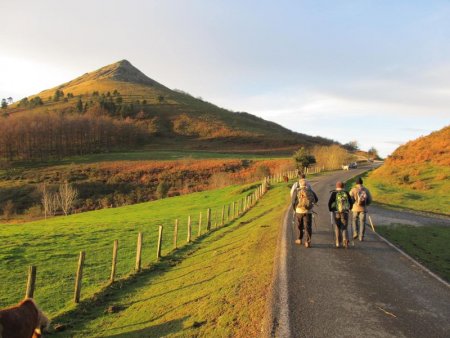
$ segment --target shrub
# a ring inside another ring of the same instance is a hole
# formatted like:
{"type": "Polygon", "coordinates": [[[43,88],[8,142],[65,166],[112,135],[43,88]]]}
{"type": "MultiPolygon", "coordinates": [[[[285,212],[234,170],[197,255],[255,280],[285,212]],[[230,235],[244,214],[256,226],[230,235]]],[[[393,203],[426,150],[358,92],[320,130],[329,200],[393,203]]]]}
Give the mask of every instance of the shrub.
{"type": "Polygon", "coordinates": [[[162,181],[158,184],[156,192],[158,199],[161,199],[167,197],[168,192],[170,188],[170,184],[166,181],[162,181]]]}

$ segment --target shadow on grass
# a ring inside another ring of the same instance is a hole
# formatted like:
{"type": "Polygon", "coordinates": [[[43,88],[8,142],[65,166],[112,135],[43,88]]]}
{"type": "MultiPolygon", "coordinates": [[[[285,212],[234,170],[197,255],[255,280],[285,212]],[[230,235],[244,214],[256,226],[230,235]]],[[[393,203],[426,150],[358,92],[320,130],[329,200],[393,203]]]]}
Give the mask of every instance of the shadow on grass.
{"type": "MultiPolygon", "coordinates": [[[[241,221],[237,220],[224,226],[210,231],[195,239],[193,242],[175,250],[166,256],[144,268],[141,272],[132,274],[111,284],[105,286],[91,297],[83,300],[73,309],[52,318],[52,322],[61,326],[68,330],[55,335],[65,337],[71,334],[71,329],[83,331],[83,326],[90,321],[100,317],[105,316],[106,309],[111,306],[116,306],[125,296],[133,294],[159,276],[163,273],[173,269],[188,257],[192,257],[202,246],[206,242],[211,241],[211,236],[217,231],[222,229],[221,233],[215,234],[214,241],[218,240],[244,226],[252,221],[265,215],[271,211],[265,211],[246,221],[241,221]]],[[[130,336],[153,336],[151,327],[125,335],[130,336]]],[[[226,251],[220,254],[226,254],[229,252],[226,251]]],[[[124,335],[119,335],[116,337],[121,337],[124,335]]],[[[220,274],[226,273],[226,270],[220,274]]]]}
{"type": "Polygon", "coordinates": [[[187,320],[189,317],[184,317],[175,320],[169,321],[165,323],[152,326],[142,329],[131,331],[124,333],[113,335],[105,335],[104,338],[123,338],[128,337],[126,338],[135,337],[156,337],[165,336],[171,333],[176,332],[182,331],[183,327],[183,322],[187,320]]]}

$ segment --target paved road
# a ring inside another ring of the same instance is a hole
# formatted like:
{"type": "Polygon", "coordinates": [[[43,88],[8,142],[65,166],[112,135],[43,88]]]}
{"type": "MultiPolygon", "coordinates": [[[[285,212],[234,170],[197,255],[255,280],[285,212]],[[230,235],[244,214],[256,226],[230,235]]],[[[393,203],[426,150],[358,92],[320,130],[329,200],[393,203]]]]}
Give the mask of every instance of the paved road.
{"type": "Polygon", "coordinates": [[[283,337],[450,337],[450,288],[432,277],[412,262],[382,241],[367,229],[366,234],[366,241],[346,250],[334,248],[334,241],[327,205],[329,194],[337,179],[346,179],[363,170],[359,169],[348,172],[336,172],[313,181],[313,186],[319,197],[319,205],[315,208],[319,215],[317,221],[318,229],[313,228],[312,248],[308,249],[294,245],[294,239],[298,235],[291,222],[291,212],[287,213],[279,247],[279,263],[274,296],[272,336],[283,337]]]}

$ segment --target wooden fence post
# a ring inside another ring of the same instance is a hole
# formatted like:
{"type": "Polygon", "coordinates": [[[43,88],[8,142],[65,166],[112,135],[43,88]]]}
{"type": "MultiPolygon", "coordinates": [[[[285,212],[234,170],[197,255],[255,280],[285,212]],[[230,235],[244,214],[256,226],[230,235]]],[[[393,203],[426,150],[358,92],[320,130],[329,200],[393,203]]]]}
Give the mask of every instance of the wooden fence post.
{"type": "Polygon", "coordinates": [[[209,207],[207,210],[207,218],[206,223],[207,221],[207,226],[206,228],[208,232],[211,228],[211,210],[209,207]]]}
{"type": "Polygon", "coordinates": [[[157,246],[157,260],[159,260],[161,256],[162,240],[163,231],[163,227],[161,224],[159,227],[158,243],[157,246]]]}
{"type": "Polygon", "coordinates": [[[138,235],[137,245],[136,256],[136,260],[135,269],[137,272],[141,271],[141,262],[142,248],[143,236],[142,232],[139,232],[138,235]]]}
{"type": "Polygon", "coordinates": [[[174,249],[177,249],[177,245],[178,229],[178,219],[175,220],[174,232],[174,236],[173,241],[174,249]]]}
{"type": "Polygon", "coordinates": [[[231,205],[232,204],[228,204],[227,209],[227,222],[231,221],[230,220],[231,205]]]}
{"type": "Polygon", "coordinates": [[[29,266],[27,284],[26,293],[25,298],[33,298],[35,288],[36,274],[36,266],[29,266]]]}
{"type": "Polygon", "coordinates": [[[191,217],[189,214],[188,218],[187,229],[187,241],[188,243],[191,242],[191,217]]]}
{"type": "Polygon", "coordinates": [[[214,212],[214,228],[217,228],[218,223],[217,210],[217,208],[214,212]]]}
{"type": "Polygon", "coordinates": [[[81,250],[79,257],[78,265],[77,270],[75,282],[74,302],[79,304],[81,294],[82,278],[83,269],[85,257],[85,252],[81,250]]]}
{"type": "Polygon", "coordinates": [[[202,212],[200,212],[199,217],[198,232],[198,236],[201,236],[202,220],[202,212]]]}
{"type": "Polygon", "coordinates": [[[221,226],[225,225],[224,224],[225,209],[225,206],[222,207],[221,222],[221,226]]]}
{"type": "Polygon", "coordinates": [[[110,279],[110,283],[113,283],[115,278],[117,261],[118,245],[118,240],[114,240],[113,247],[113,251],[112,262],[110,279]]]}

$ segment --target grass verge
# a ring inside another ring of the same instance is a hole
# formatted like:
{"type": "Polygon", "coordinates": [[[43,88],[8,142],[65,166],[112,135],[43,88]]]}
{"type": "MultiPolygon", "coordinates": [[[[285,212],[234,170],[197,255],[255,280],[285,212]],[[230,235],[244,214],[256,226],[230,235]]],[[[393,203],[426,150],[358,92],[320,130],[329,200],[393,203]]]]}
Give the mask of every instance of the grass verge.
{"type": "Polygon", "coordinates": [[[184,337],[255,337],[261,335],[261,322],[264,314],[272,273],[279,226],[288,198],[289,186],[285,184],[278,184],[271,189],[258,204],[240,219],[205,236],[177,251],[172,255],[153,265],[142,273],[121,283],[117,283],[69,313],[54,319],[54,321],[68,326],[67,330],[56,335],[56,337],[98,337],[102,336],[117,337],[141,337],[145,336],[184,337]]]}
{"type": "Polygon", "coordinates": [[[418,227],[398,224],[391,226],[377,226],[377,232],[401,248],[407,253],[449,282],[450,282],[450,247],[448,244],[450,241],[450,228],[441,226],[428,226],[418,227]]]}
{"type": "Polygon", "coordinates": [[[429,164],[411,165],[403,167],[399,169],[388,169],[381,170],[382,167],[370,173],[365,181],[367,187],[371,192],[375,201],[390,206],[435,213],[450,215],[449,207],[450,203],[450,179],[450,168],[448,167],[429,164]]]}
{"type": "Polygon", "coordinates": [[[205,233],[206,215],[207,207],[212,209],[212,226],[220,221],[222,206],[238,201],[254,191],[255,185],[243,185],[170,198],[118,208],[108,209],[20,224],[0,226],[0,237],[2,241],[0,248],[0,308],[17,303],[23,296],[25,292],[28,265],[37,265],[37,276],[35,298],[45,311],[53,316],[74,307],[72,302],[75,276],[79,252],[86,251],[86,259],[84,268],[82,298],[89,298],[109,281],[113,241],[118,238],[119,244],[117,271],[117,278],[125,277],[134,271],[136,251],[136,243],[138,232],[142,232],[144,237],[142,256],[143,266],[156,261],[156,243],[159,225],[164,225],[162,254],[167,255],[173,248],[173,235],[175,219],[179,219],[178,240],[179,247],[186,243],[188,215],[192,216],[192,239],[198,235],[198,222],[200,211],[203,215],[202,229],[205,233]]]}

